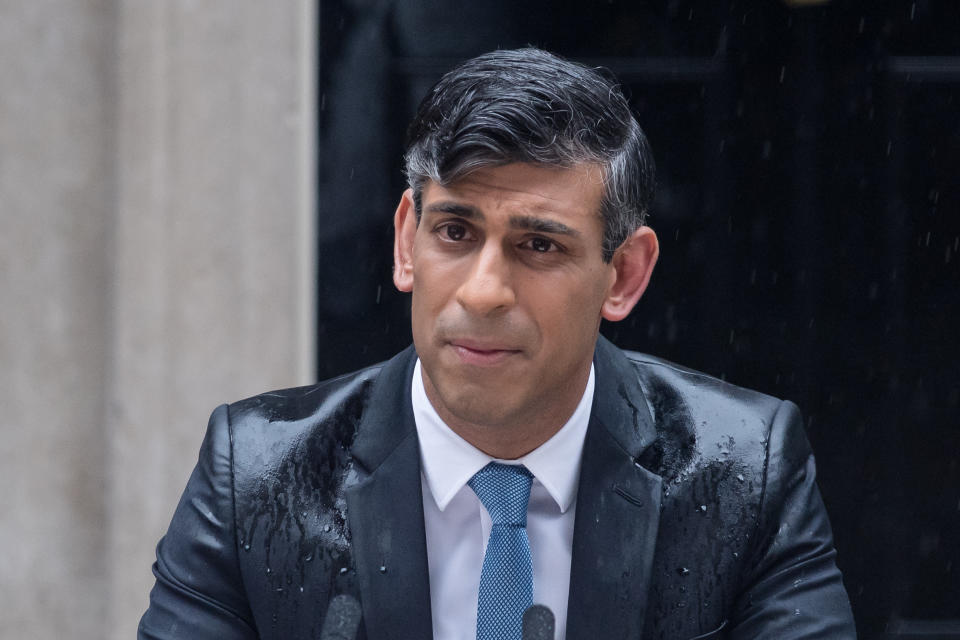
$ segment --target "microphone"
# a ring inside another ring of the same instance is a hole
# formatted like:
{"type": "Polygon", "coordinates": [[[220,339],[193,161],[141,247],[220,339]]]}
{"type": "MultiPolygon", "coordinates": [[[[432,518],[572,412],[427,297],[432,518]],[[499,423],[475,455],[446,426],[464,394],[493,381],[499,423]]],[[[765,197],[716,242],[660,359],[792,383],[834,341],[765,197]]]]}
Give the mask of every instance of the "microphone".
{"type": "Polygon", "coordinates": [[[361,606],[355,597],[347,594],[342,594],[335,597],[330,601],[322,627],[320,640],[355,640],[362,616],[361,606]]]}
{"type": "Polygon", "coordinates": [[[554,640],[555,634],[555,621],[554,616],[550,609],[544,605],[539,604],[535,604],[526,609],[522,618],[522,640],[554,640]]]}

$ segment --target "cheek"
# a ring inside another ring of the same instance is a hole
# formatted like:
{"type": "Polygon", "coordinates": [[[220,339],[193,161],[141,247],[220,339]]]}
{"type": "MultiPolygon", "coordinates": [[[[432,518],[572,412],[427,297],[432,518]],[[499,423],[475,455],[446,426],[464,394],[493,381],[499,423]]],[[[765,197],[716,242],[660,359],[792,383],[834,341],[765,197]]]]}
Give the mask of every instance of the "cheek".
{"type": "Polygon", "coordinates": [[[450,301],[455,297],[457,277],[453,270],[427,261],[422,260],[414,265],[414,285],[411,298],[411,321],[415,337],[425,340],[436,324],[438,319],[450,305],[450,301]]]}
{"type": "Polygon", "coordinates": [[[436,312],[443,308],[453,293],[452,284],[456,281],[450,273],[435,268],[414,270],[414,280],[415,284],[412,294],[412,302],[414,310],[419,310],[425,313],[430,312],[436,312]]]}
{"type": "Polygon", "coordinates": [[[546,334],[560,336],[562,340],[579,342],[581,337],[592,339],[593,327],[599,323],[601,307],[605,298],[605,290],[598,286],[595,280],[579,280],[565,283],[535,284],[533,298],[537,301],[529,307],[536,316],[541,327],[550,329],[546,334]]]}

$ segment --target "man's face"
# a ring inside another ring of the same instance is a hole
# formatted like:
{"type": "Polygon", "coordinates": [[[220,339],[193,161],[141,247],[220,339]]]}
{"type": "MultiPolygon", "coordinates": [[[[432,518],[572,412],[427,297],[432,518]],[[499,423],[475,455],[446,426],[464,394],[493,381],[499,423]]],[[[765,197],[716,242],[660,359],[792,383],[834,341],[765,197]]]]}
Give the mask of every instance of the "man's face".
{"type": "Polygon", "coordinates": [[[426,391],[439,414],[456,430],[523,430],[553,419],[557,430],[572,412],[584,391],[604,304],[617,277],[614,267],[602,260],[603,223],[600,212],[603,189],[601,169],[589,164],[563,169],[527,164],[513,164],[477,170],[447,187],[428,181],[422,195],[422,219],[416,224],[408,191],[397,212],[397,285],[403,290],[412,290],[412,327],[415,346],[422,363],[426,391]]]}

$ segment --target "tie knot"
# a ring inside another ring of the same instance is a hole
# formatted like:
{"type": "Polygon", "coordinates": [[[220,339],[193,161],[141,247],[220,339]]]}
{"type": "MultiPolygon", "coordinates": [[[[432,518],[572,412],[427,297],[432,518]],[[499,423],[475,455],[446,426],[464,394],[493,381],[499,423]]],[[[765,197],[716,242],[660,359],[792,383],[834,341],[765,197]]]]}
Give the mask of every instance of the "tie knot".
{"type": "Polygon", "coordinates": [[[480,500],[490,515],[493,525],[504,525],[522,527],[526,526],[527,509],[532,481],[532,475],[523,465],[508,465],[492,462],[475,474],[468,483],[480,500]]]}

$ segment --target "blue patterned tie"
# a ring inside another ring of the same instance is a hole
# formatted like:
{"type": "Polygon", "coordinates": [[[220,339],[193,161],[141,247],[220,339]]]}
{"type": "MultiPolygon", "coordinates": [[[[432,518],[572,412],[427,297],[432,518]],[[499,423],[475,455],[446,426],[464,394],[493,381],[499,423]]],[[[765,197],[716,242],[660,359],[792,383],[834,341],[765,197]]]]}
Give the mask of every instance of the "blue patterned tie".
{"type": "Polygon", "coordinates": [[[526,467],[491,463],[474,475],[468,483],[488,511],[493,522],[481,573],[478,604],[477,640],[521,640],[522,620],[523,613],[533,603],[533,579],[532,558],[526,529],[527,509],[532,481],[532,476],[526,467]]]}

